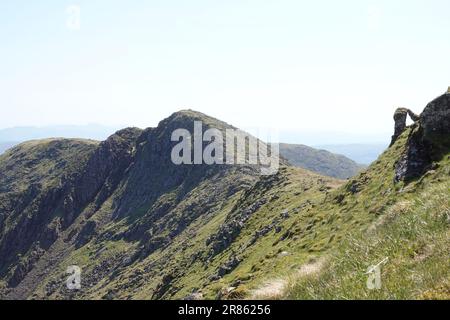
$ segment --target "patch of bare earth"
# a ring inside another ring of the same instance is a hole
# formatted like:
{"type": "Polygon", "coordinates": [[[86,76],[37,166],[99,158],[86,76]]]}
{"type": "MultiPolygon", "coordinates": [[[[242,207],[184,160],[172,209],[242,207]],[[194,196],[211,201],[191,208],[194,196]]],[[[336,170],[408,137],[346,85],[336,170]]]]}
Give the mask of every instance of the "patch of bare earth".
{"type": "Polygon", "coordinates": [[[260,300],[273,299],[279,299],[285,296],[289,283],[291,283],[297,279],[314,275],[319,273],[323,267],[326,259],[320,259],[303,265],[291,275],[287,278],[278,278],[270,280],[266,282],[260,287],[256,289],[251,292],[250,299],[260,300]]]}

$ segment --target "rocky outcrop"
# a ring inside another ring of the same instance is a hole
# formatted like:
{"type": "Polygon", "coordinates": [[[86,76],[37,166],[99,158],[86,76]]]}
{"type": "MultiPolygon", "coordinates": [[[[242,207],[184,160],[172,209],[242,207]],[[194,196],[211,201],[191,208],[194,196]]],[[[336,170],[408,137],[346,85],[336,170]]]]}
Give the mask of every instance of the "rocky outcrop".
{"type": "Polygon", "coordinates": [[[82,175],[78,178],[74,184],[76,187],[67,199],[67,201],[77,206],[90,202],[96,196],[97,209],[112,193],[123,178],[124,173],[134,160],[134,151],[136,147],[136,142],[143,131],[137,128],[127,128],[117,132],[101,143],[89,160],[83,171],[82,175]]]}
{"type": "MultiPolygon", "coordinates": [[[[447,151],[450,146],[450,94],[446,93],[428,104],[416,122],[412,126],[406,145],[406,149],[399,160],[395,163],[395,171],[394,182],[407,181],[419,177],[425,172],[432,167],[433,161],[438,160],[447,151]]],[[[406,126],[401,130],[404,118],[406,121],[406,115],[407,109],[400,110],[398,109],[393,117],[399,121],[396,121],[396,134],[405,130],[406,126]]],[[[393,143],[397,139],[393,137],[393,143]]]]}
{"type": "Polygon", "coordinates": [[[406,124],[407,116],[409,115],[411,119],[415,122],[419,121],[420,117],[421,116],[417,115],[409,109],[405,108],[398,108],[395,112],[393,117],[395,122],[394,134],[392,137],[391,143],[390,145],[392,146],[400,135],[403,133],[406,128],[406,124]]]}
{"type": "Polygon", "coordinates": [[[244,227],[247,220],[262,206],[267,202],[268,199],[262,198],[257,201],[253,203],[242,211],[238,210],[239,206],[238,204],[228,217],[226,221],[222,224],[217,234],[211,235],[206,241],[206,245],[212,247],[209,254],[211,258],[215,256],[229,247],[234,240],[238,237],[241,231],[244,227]]]}
{"type": "MultiPolygon", "coordinates": [[[[0,159],[0,277],[5,283],[11,297],[27,297],[38,284],[36,279],[63,259],[66,252],[94,243],[123,240],[137,246],[125,255],[103,260],[92,269],[83,273],[84,284],[94,283],[107,276],[108,272],[145,258],[157,250],[162,250],[201,216],[209,219],[224,206],[230,197],[253,186],[259,178],[259,167],[218,165],[176,165],[171,160],[171,150],[178,141],[171,141],[171,135],[174,130],[182,128],[193,132],[194,121],[202,121],[204,129],[217,128],[222,131],[234,128],[225,123],[194,111],[182,111],[161,122],[157,127],[144,130],[129,128],[117,132],[102,142],[67,139],[38,140],[18,147],[0,159]],[[114,224],[120,222],[126,224],[125,228],[105,228],[109,223],[114,224]],[[33,244],[38,242],[42,251],[33,251],[33,244]]],[[[181,276],[180,272],[169,272],[155,291],[155,297],[162,297],[173,279],[181,276]]],[[[47,294],[60,294],[66,297],[72,297],[70,293],[51,285],[47,294]]],[[[158,270],[165,270],[168,262],[166,258],[158,260],[158,270]]],[[[159,277],[160,273],[149,268],[146,272],[146,276],[159,277]]],[[[105,252],[96,251],[95,259],[100,259],[105,252]]],[[[114,292],[109,292],[106,297],[114,297],[114,292]]],[[[201,257],[207,252],[199,252],[201,257]]]]}
{"type": "Polygon", "coordinates": [[[421,176],[430,166],[432,162],[431,153],[432,145],[424,139],[423,128],[418,124],[413,127],[412,131],[408,138],[407,146],[405,151],[395,165],[395,169],[394,182],[407,181],[421,176]]]}
{"type": "Polygon", "coordinates": [[[420,121],[423,128],[423,133],[426,138],[430,140],[437,138],[448,138],[450,134],[450,92],[448,92],[429,103],[422,113],[420,121]]]}

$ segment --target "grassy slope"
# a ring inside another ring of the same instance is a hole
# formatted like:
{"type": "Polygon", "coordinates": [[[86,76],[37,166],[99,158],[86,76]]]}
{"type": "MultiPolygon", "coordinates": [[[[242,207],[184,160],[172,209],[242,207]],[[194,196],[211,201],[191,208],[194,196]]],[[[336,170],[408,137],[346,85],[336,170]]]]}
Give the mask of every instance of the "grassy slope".
{"type": "MultiPolygon", "coordinates": [[[[312,298],[402,298],[445,294],[445,287],[448,282],[448,203],[449,187],[448,174],[449,166],[448,159],[444,157],[439,169],[420,180],[406,185],[393,183],[393,166],[403,151],[408,132],[405,132],[395,145],[384,153],[369,169],[338,189],[331,189],[340,182],[328,180],[317,183],[312,174],[286,167],[281,173],[280,182],[271,186],[266,195],[272,200],[254,214],[232,246],[203,268],[194,268],[177,285],[183,289],[172,297],[179,298],[184,296],[193,288],[197,287],[206,298],[214,298],[220,290],[229,286],[237,287],[227,298],[240,298],[251,297],[254,290],[264,286],[267,280],[285,278],[297,279],[305,264],[324,258],[329,262],[323,270],[327,270],[337,254],[337,261],[344,261],[339,253],[353,249],[351,259],[344,260],[352,267],[335,267],[348,277],[347,287],[337,281],[336,287],[329,286],[328,297],[326,293],[308,296],[312,298]],[[255,232],[270,223],[286,208],[291,216],[283,221],[281,232],[271,231],[240,255],[243,261],[234,271],[217,281],[205,284],[205,275],[229,258],[232,253],[239,253],[255,232]],[[386,291],[369,291],[365,289],[366,278],[363,274],[369,265],[375,264],[387,256],[391,259],[391,278],[385,278],[386,291]],[[400,210],[409,210],[413,213],[397,223],[387,223],[392,215],[400,210]],[[383,240],[380,248],[371,253],[367,244],[377,240],[369,240],[368,236],[383,240]],[[406,255],[416,262],[416,269],[410,270],[412,266],[402,260],[402,255],[406,255]],[[406,271],[418,278],[421,283],[409,282],[408,277],[402,278],[406,271]],[[353,295],[341,295],[341,290],[355,290],[353,295]],[[430,253],[437,259],[423,262],[430,253]],[[376,232],[378,225],[387,225],[376,232]],[[308,185],[312,188],[301,192],[308,185]],[[355,277],[361,281],[355,285],[355,277]],[[311,200],[312,205],[306,205],[311,200]]],[[[288,297],[303,298],[309,297],[295,294],[301,288],[305,288],[301,283],[288,293],[288,297]]]]}
{"type": "MultiPolygon", "coordinates": [[[[405,186],[386,185],[375,188],[368,194],[361,193],[359,202],[367,203],[366,212],[375,211],[377,218],[356,233],[354,229],[338,247],[329,254],[327,262],[319,273],[295,279],[290,284],[286,297],[293,299],[413,299],[434,298],[450,299],[450,183],[449,179],[450,171],[449,154],[445,154],[439,163],[438,168],[427,173],[424,177],[405,186]],[[381,268],[382,272],[381,277],[382,285],[380,290],[369,290],[366,285],[367,277],[366,272],[369,266],[376,264],[388,257],[388,262],[381,268]],[[395,200],[385,202],[386,192],[395,195],[395,200]]],[[[407,131],[394,146],[383,154],[379,160],[366,172],[372,176],[372,185],[376,181],[392,181],[392,159],[396,159],[398,151],[402,149],[407,131]]]]}
{"type": "MultiPolygon", "coordinates": [[[[214,257],[209,263],[203,263],[199,260],[192,262],[192,257],[199,252],[203,254],[207,253],[206,239],[212,234],[216,233],[232,209],[242,196],[242,192],[229,199],[223,206],[205,216],[201,216],[171,242],[168,247],[155,251],[143,260],[121,269],[109,273],[91,288],[85,289],[79,298],[123,298],[150,299],[164,276],[170,274],[176,276],[170,288],[177,288],[169,291],[162,298],[183,298],[196,289],[200,289],[206,298],[215,298],[219,290],[230,285],[238,279],[251,283],[260,282],[279,267],[287,267],[286,261],[277,259],[278,253],[287,249],[284,243],[279,240],[294,223],[297,217],[319,203],[323,201],[329,189],[341,184],[338,180],[323,177],[298,168],[283,168],[276,182],[278,187],[263,194],[257,193],[257,197],[263,196],[273,200],[258,211],[250,218],[241,234],[228,249],[214,257]],[[276,233],[274,229],[267,235],[245,250],[241,249],[256,231],[271,223],[285,209],[289,209],[290,217],[279,222],[282,230],[276,233]],[[209,277],[215,274],[216,270],[227,261],[232,253],[238,253],[243,262],[231,273],[218,281],[209,282],[209,277]],[[294,194],[296,201],[290,202],[289,197],[294,194]],[[313,205],[305,205],[309,199],[313,205]]],[[[58,268],[58,272],[49,276],[37,289],[35,297],[43,297],[45,289],[53,282],[64,279],[64,272],[67,266],[75,264],[81,266],[84,274],[90,274],[99,265],[114,260],[135,249],[137,242],[111,241],[97,243],[93,241],[73,252],[58,268]]],[[[209,185],[202,185],[193,191],[192,197],[187,197],[179,206],[186,205],[204,192],[208,192],[209,185]]],[[[104,229],[116,230],[127,227],[125,221],[109,223],[104,229]]],[[[311,252],[324,250],[326,245],[319,244],[306,250],[311,252]]],[[[61,292],[57,291],[49,298],[61,298],[61,292]]],[[[315,218],[304,218],[314,224],[315,218]]],[[[288,260],[295,262],[295,257],[289,257],[288,260]]],[[[322,235],[325,244],[327,242],[326,235],[322,235]]],[[[244,284],[240,290],[246,290],[244,284]]],[[[298,256],[303,259],[303,252],[298,256]]],[[[273,187],[271,182],[268,186],[273,187]]],[[[105,213],[109,210],[104,208],[105,213]]]]}
{"type": "Polygon", "coordinates": [[[37,183],[45,187],[52,187],[58,182],[62,174],[68,174],[80,170],[82,165],[88,154],[97,146],[99,142],[91,140],[77,139],[54,139],[36,140],[25,142],[9,150],[0,156],[1,189],[8,185],[8,190],[0,190],[3,192],[20,192],[28,188],[30,184],[37,183]]]}
{"type": "Polygon", "coordinates": [[[294,283],[288,294],[288,298],[299,299],[399,299],[432,298],[450,299],[449,224],[449,184],[437,183],[425,191],[420,191],[417,197],[407,197],[402,201],[390,207],[386,215],[379,219],[373,229],[348,237],[343,244],[332,256],[322,272],[311,277],[306,277],[294,283]],[[382,285],[380,290],[368,290],[366,286],[367,277],[365,273],[368,267],[376,264],[386,258],[390,260],[383,266],[381,275],[382,285]]]}
{"type": "MultiPolygon", "coordinates": [[[[63,287],[66,267],[75,264],[80,265],[87,276],[96,275],[99,265],[105,265],[106,273],[97,279],[94,285],[83,290],[76,298],[113,298],[150,299],[166,277],[170,275],[173,279],[161,298],[182,298],[194,291],[202,293],[204,298],[215,299],[224,288],[235,287],[230,293],[221,296],[227,298],[251,298],[255,291],[274,279],[290,280],[289,287],[280,293],[289,298],[378,298],[445,297],[448,292],[448,270],[449,160],[446,154],[438,168],[421,179],[406,186],[393,183],[394,163],[403,151],[408,131],[400,139],[366,170],[344,185],[338,180],[323,177],[298,168],[284,167],[277,176],[263,178],[250,192],[241,192],[207,214],[198,218],[166,247],[158,250],[126,267],[108,270],[107,266],[110,261],[121,260],[128,253],[136,249],[138,243],[112,239],[90,242],[79,249],[71,248],[72,252],[39,286],[34,297],[46,297],[45,291],[53,284],[63,287]],[[252,215],[230,247],[205,263],[192,257],[198,253],[204,256],[209,250],[205,240],[217,231],[232,212],[242,210],[262,197],[270,200],[252,215]],[[390,259],[383,271],[383,290],[369,292],[365,287],[367,267],[386,257],[390,259]],[[232,256],[238,256],[242,261],[232,272],[217,280],[209,279],[232,256]],[[319,275],[304,276],[304,266],[323,259],[326,263],[319,275]],[[251,244],[254,234],[275,221],[277,226],[251,244]]],[[[199,198],[206,197],[213,186],[207,183],[199,186],[173,210],[175,214],[186,209],[199,198]]],[[[103,226],[100,234],[110,230],[113,234],[128,227],[125,220],[111,222],[103,226]]],[[[111,198],[91,219],[100,221],[111,212],[111,198]]],[[[66,297],[57,289],[49,298],[66,297]]]]}
{"type": "Polygon", "coordinates": [[[266,282],[275,279],[284,279],[295,276],[302,271],[304,265],[328,256],[338,248],[347,235],[365,229],[382,214],[388,207],[396,202],[397,196],[393,182],[393,170],[394,162],[401,152],[406,136],[403,137],[396,146],[386,151],[372,167],[344,185],[336,189],[331,189],[324,192],[314,190],[302,197],[302,190],[309,182],[300,180],[293,182],[295,176],[290,172],[286,175],[288,183],[284,185],[272,187],[271,193],[280,197],[263,210],[254,216],[254,226],[251,221],[248,226],[249,233],[257,229],[256,225],[264,226],[284,208],[290,209],[289,212],[297,212],[284,222],[283,230],[280,234],[271,233],[257,244],[241,266],[221,281],[217,287],[229,286],[238,279],[247,279],[251,277],[249,281],[244,281],[236,290],[242,293],[236,297],[251,297],[254,290],[264,286],[266,282]],[[304,206],[306,200],[311,200],[313,205],[304,206]],[[277,241],[287,232],[287,238],[282,241],[277,241]],[[351,188],[357,192],[352,193],[351,188]]]}

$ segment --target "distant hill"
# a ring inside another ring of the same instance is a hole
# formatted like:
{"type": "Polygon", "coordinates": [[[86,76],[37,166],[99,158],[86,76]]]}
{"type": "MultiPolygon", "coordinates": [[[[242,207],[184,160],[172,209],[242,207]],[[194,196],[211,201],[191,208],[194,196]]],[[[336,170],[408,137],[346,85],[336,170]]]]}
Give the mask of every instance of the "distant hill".
{"type": "Polygon", "coordinates": [[[368,165],[377,159],[382,152],[387,148],[387,144],[377,143],[379,144],[374,143],[372,144],[338,144],[318,145],[313,147],[317,148],[322,149],[329,151],[333,153],[341,154],[361,164],[368,165]]]}
{"type": "Polygon", "coordinates": [[[292,165],[313,171],[324,175],[342,179],[346,179],[355,175],[365,167],[342,155],[332,153],[328,151],[315,149],[304,145],[288,144],[280,143],[280,155],[287,160],[292,165]]]}

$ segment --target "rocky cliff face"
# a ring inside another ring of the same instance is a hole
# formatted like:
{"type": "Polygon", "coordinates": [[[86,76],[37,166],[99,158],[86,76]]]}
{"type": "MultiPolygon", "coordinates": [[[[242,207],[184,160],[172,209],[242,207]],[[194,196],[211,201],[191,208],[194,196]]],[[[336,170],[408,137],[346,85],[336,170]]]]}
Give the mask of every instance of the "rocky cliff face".
{"type": "Polygon", "coordinates": [[[73,183],[80,175],[80,170],[85,164],[88,158],[94,151],[97,144],[89,141],[75,140],[59,140],[53,139],[41,142],[29,142],[14,148],[1,157],[0,172],[0,203],[0,276],[9,278],[9,285],[13,286],[18,284],[39,258],[52,244],[58,237],[61,231],[70,224],[80,210],[67,202],[75,185],[73,183]],[[10,269],[13,265],[19,265],[14,269],[10,269]]]}
{"type": "MultiPolygon", "coordinates": [[[[15,298],[34,289],[19,286],[33,269],[42,262],[50,249],[57,247],[59,251],[69,250],[70,246],[81,248],[94,239],[122,239],[140,244],[135,250],[123,258],[129,262],[144,258],[156,250],[168,245],[174,238],[198,218],[221,206],[227,198],[252,185],[258,174],[257,167],[249,166],[236,167],[221,165],[216,166],[198,165],[177,166],[170,160],[171,150],[175,143],[170,140],[173,130],[183,128],[193,132],[193,121],[204,121],[206,131],[210,126],[222,130],[232,127],[224,123],[196,112],[184,111],[175,114],[160,123],[158,127],[145,130],[130,128],[119,131],[100,144],[82,140],[57,140],[28,143],[21,145],[2,156],[0,180],[2,203],[0,209],[0,273],[15,298]],[[112,232],[103,230],[104,226],[125,220],[128,228],[112,232]],[[19,295],[14,295],[16,287],[19,295]]],[[[116,267],[121,261],[108,261],[116,267]]],[[[98,271],[89,275],[94,279],[98,271]]]]}
{"type": "Polygon", "coordinates": [[[10,274],[9,286],[13,287],[17,286],[40,258],[54,243],[63,231],[70,227],[81,213],[90,205],[87,215],[93,214],[113,192],[123,177],[124,171],[132,164],[136,138],[140,135],[141,130],[129,128],[119,131],[100,144],[84,140],[75,141],[54,139],[46,143],[26,143],[14,149],[3,157],[4,171],[14,175],[2,174],[1,179],[1,186],[8,191],[1,194],[4,200],[0,213],[4,220],[0,248],[0,269],[3,275],[10,274]],[[10,267],[18,263],[16,269],[10,267]],[[16,185],[20,181],[24,185],[16,185]],[[24,180],[24,175],[30,178],[24,180]],[[41,168],[44,164],[47,168],[41,168]]]}
{"type": "MultiPolygon", "coordinates": [[[[433,168],[433,162],[439,161],[448,148],[450,140],[450,94],[446,93],[429,103],[425,108],[420,116],[413,115],[412,118],[416,121],[412,126],[407,143],[407,148],[395,166],[395,182],[406,180],[407,181],[421,176],[424,172],[433,168]]],[[[396,119],[395,133],[393,139],[393,143],[406,128],[404,124],[406,120],[406,114],[410,111],[406,109],[398,109],[395,114],[394,118],[396,119]]]]}

